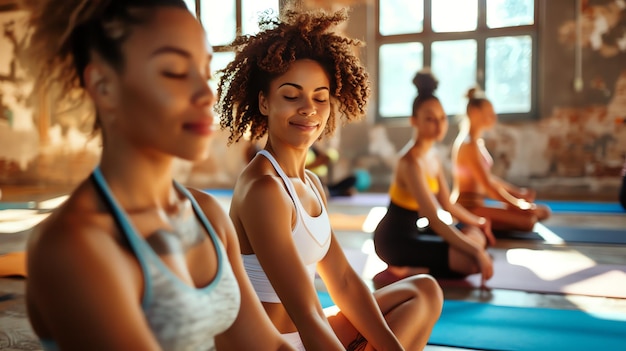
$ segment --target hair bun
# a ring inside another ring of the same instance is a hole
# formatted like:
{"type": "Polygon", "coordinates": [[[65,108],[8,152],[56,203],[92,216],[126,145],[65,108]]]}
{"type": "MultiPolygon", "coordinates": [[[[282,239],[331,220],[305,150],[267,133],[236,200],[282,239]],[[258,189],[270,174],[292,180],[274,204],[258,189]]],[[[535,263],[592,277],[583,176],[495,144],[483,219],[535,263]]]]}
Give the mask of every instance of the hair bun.
{"type": "Polygon", "coordinates": [[[423,96],[430,96],[434,95],[434,93],[438,86],[438,81],[429,68],[426,67],[421,70],[417,72],[412,82],[416,87],[418,91],[418,95],[423,96]]]}
{"type": "Polygon", "coordinates": [[[481,99],[485,99],[486,95],[484,91],[480,88],[481,87],[477,85],[471,88],[470,88],[466,94],[466,97],[470,100],[481,99]]]}
{"type": "Polygon", "coordinates": [[[478,90],[474,87],[469,89],[466,95],[467,98],[470,99],[470,100],[475,98],[476,90],[478,90]]]}

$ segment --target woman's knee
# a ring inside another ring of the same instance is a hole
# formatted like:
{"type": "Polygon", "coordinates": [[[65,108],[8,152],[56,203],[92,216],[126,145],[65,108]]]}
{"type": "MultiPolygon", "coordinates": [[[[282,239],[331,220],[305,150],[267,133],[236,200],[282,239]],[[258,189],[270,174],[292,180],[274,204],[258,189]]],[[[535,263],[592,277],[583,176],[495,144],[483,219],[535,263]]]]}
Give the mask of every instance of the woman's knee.
{"type": "Polygon", "coordinates": [[[444,297],[442,289],[439,284],[432,276],[425,274],[421,274],[408,278],[414,287],[415,288],[415,292],[418,298],[422,298],[427,301],[429,306],[434,308],[440,311],[443,304],[444,297]]]}

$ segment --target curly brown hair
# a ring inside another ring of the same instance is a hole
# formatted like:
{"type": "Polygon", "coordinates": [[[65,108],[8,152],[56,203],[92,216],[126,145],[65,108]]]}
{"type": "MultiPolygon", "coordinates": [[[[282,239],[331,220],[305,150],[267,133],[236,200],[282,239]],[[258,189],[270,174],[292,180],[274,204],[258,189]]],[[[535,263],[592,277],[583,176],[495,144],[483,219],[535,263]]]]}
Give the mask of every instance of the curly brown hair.
{"type": "Polygon", "coordinates": [[[368,75],[357,56],[353,53],[353,48],[361,46],[363,42],[334,33],[332,29],[348,19],[345,9],[331,14],[320,11],[299,12],[288,9],[279,18],[266,16],[259,21],[261,30],[256,36],[238,36],[230,46],[236,51],[235,59],[219,72],[223,75],[218,86],[218,102],[216,109],[220,117],[221,128],[230,130],[229,144],[239,141],[249,131],[251,140],[257,140],[264,136],[268,129],[267,120],[259,110],[259,92],[268,93],[270,81],[286,72],[294,61],[302,59],[311,59],[319,63],[326,71],[330,79],[331,112],[324,135],[331,135],[336,128],[335,117],[337,110],[346,122],[360,119],[365,115],[367,101],[370,94],[368,75]]]}

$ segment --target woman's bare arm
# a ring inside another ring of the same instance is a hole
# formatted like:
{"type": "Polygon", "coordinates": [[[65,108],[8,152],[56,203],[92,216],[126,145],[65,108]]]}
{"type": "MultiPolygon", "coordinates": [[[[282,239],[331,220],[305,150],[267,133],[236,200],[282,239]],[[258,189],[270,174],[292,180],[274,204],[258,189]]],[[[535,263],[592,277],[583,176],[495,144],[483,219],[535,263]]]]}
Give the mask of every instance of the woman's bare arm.
{"type": "Polygon", "coordinates": [[[231,220],[216,200],[208,194],[196,190],[190,189],[224,245],[231,265],[239,286],[241,297],[241,302],[238,315],[232,326],[227,330],[216,337],[216,347],[220,350],[252,350],[262,345],[264,350],[293,350],[292,346],[287,343],[280,335],[265,312],[247,276],[242,262],[239,243],[231,220]]]}

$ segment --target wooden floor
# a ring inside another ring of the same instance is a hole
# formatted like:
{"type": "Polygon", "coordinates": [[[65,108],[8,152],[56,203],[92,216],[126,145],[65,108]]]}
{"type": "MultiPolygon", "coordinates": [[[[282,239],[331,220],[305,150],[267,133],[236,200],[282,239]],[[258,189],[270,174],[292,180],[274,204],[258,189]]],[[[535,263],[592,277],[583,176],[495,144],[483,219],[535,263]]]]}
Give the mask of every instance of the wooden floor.
{"type": "MultiPolygon", "coordinates": [[[[504,305],[528,307],[550,307],[562,309],[574,309],[592,312],[614,312],[626,314],[626,299],[554,294],[542,294],[508,290],[492,290],[488,292],[466,288],[444,288],[445,299],[488,302],[504,305]]],[[[37,350],[41,349],[29,326],[24,305],[24,292],[25,280],[18,278],[0,278],[0,350],[37,350]]],[[[16,251],[24,249],[28,231],[18,225],[11,230],[13,224],[31,225],[37,222],[49,212],[49,208],[24,210],[14,212],[0,211],[0,254],[16,251]],[[28,217],[35,218],[28,222],[28,217]]],[[[606,215],[575,215],[555,214],[545,224],[626,229],[626,214],[606,215]]],[[[610,262],[616,264],[626,264],[626,246],[614,245],[568,245],[567,248],[578,251],[586,257],[599,262],[610,262]]],[[[18,190],[3,190],[3,197],[0,203],[31,201],[40,202],[63,194],[62,188],[46,193],[44,189],[29,189],[23,193],[18,190]]],[[[348,225],[338,225],[337,236],[343,248],[360,250],[371,241],[371,234],[356,230],[348,225]]],[[[328,211],[341,219],[362,218],[369,213],[370,207],[336,205],[331,204],[328,211]]],[[[528,248],[549,250],[563,249],[563,244],[555,245],[539,242],[499,240],[497,248],[528,248]]],[[[461,349],[435,346],[429,346],[425,349],[429,351],[459,350],[461,349]]],[[[228,207],[228,199],[222,199],[224,207],[228,207]]]]}

